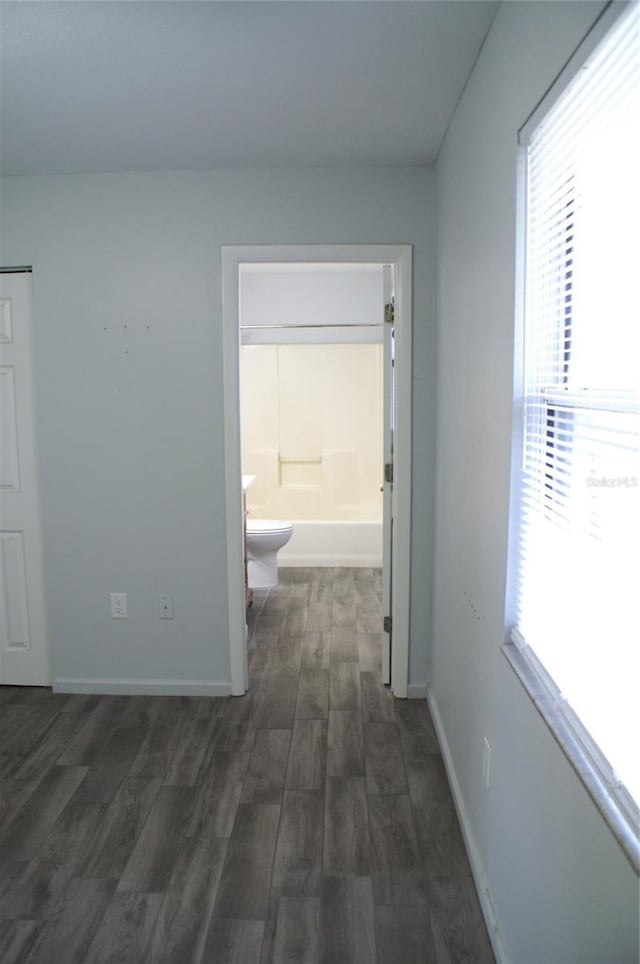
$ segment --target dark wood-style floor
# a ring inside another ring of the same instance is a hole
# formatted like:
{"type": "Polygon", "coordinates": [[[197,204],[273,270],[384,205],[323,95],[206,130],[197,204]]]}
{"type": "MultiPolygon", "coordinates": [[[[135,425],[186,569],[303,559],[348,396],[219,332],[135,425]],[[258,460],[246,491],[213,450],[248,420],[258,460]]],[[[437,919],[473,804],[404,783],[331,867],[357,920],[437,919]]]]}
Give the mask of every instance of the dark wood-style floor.
{"type": "Polygon", "coordinates": [[[0,961],[36,964],[175,962],[386,964],[480,964],[493,960],[434,732],[424,701],[398,701],[380,683],[380,577],[376,570],[283,569],[278,589],[256,593],[249,620],[251,691],[241,699],[64,696],[45,689],[0,687],[0,961]]]}

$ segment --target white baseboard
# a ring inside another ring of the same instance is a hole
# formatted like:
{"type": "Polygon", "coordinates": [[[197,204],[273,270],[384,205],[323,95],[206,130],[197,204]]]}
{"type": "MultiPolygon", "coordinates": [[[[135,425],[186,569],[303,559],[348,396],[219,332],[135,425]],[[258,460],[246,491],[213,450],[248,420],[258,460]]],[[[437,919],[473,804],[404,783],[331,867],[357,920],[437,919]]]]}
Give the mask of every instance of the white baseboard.
{"type": "Polygon", "coordinates": [[[460,786],[456,773],[437,702],[430,687],[427,687],[427,701],[436,732],[467,851],[483,915],[497,964],[510,964],[503,936],[493,906],[487,877],[467,814],[460,786]]]}
{"type": "Polygon", "coordinates": [[[409,683],[407,687],[407,699],[427,699],[428,684],[425,682],[421,683],[409,683]]]}
{"type": "Polygon", "coordinates": [[[286,554],[282,552],[279,555],[279,566],[284,567],[337,567],[360,568],[382,568],[382,560],[380,556],[373,554],[286,554]]]}
{"type": "Polygon", "coordinates": [[[121,695],[151,695],[166,696],[179,695],[202,696],[226,696],[231,694],[231,684],[225,681],[146,679],[97,679],[65,678],[55,677],[51,686],[55,693],[121,695]]]}

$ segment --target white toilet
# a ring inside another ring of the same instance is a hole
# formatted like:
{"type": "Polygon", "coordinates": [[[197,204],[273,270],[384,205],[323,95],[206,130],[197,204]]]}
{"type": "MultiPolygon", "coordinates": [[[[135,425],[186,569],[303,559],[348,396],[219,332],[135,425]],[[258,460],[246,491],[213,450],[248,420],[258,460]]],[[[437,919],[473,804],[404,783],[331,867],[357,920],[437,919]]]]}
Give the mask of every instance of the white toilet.
{"type": "Polygon", "coordinates": [[[291,538],[293,531],[292,523],[276,520],[257,520],[249,518],[247,522],[246,538],[247,550],[248,587],[252,589],[262,589],[271,588],[278,585],[278,574],[277,553],[291,538]]]}

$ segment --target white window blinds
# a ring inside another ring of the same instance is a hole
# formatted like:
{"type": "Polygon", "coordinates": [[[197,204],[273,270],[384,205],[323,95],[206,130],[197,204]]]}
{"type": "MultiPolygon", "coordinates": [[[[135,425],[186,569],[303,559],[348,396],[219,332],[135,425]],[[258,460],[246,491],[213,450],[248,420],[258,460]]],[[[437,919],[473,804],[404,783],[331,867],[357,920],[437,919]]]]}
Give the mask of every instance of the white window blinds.
{"type": "Polygon", "coordinates": [[[546,114],[524,137],[526,170],[525,311],[523,393],[523,445],[521,469],[516,643],[532,650],[633,797],[640,802],[640,660],[640,454],[640,7],[635,3],[620,18],[546,114]]]}

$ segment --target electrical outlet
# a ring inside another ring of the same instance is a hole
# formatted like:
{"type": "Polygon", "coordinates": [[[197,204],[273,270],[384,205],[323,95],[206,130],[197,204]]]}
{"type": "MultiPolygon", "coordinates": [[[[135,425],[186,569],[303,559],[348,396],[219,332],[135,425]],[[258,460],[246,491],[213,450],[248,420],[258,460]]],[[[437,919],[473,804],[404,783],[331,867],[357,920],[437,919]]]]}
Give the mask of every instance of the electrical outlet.
{"type": "Polygon", "coordinates": [[[487,790],[490,786],[490,776],[491,754],[491,747],[486,737],[484,739],[482,769],[483,781],[487,790]]]}
{"type": "Polygon", "coordinates": [[[110,593],[111,611],[111,618],[116,619],[127,619],[127,593],[110,593]]]}
{"type": "Polygon", "coordinates": [[[173,597],[169,594],[157,594],[158,608],[158,614],[160,619],[174,619],[173,604],[173,597]]]}

